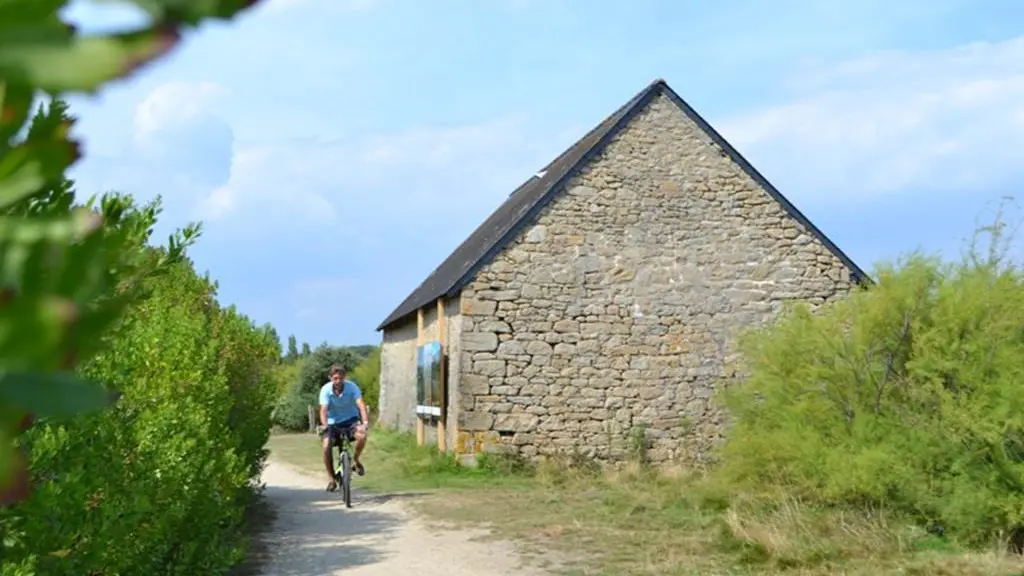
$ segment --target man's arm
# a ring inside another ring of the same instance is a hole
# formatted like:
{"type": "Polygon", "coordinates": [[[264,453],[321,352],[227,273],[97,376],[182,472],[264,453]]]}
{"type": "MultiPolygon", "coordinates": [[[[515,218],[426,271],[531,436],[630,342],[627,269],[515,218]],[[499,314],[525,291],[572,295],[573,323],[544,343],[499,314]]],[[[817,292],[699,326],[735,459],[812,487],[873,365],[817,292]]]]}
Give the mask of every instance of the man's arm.
{"type": "Polygon", "coordinates": [[[361,396],[356,401],[357,406],[359,409],[361,417],[361,422],[363,426],[368,426],[368,413],[366,405],[361,396]]]}

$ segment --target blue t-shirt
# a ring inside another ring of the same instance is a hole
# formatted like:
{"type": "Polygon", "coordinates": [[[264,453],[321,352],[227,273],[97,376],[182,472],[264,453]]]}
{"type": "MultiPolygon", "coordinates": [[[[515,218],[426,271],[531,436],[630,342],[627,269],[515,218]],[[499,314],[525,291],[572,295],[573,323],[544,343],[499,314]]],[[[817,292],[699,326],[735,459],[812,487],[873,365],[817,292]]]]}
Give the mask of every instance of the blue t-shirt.
{"type": "Polygon", "coordinates": [[[334,394],[333,383],[329,381],[321,388],[319,396],[319,404],[327,407],[327,425],[335,424],[361,417],[356,402],[361,396],[361,391],[355,383],[349,380],[344,380],[340,395],[334,394]]]}

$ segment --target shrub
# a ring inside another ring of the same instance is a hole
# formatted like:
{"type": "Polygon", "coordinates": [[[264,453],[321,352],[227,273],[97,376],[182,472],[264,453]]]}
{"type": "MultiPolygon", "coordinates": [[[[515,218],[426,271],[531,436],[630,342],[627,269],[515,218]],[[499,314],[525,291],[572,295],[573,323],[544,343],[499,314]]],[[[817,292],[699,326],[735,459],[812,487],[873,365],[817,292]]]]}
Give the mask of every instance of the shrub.
{"type": "Polygon", "coordinates": [[[275,406],[273,420],[274,424],[285,430],[294,431],[303,431],[308,430],[308,407],[317,404],[318,399],[314,394],[303,392],[298,385],[294,385],[285,394],[279,397],[275,406]]]}
{"type": "Polygon", "coordinates": [[[716,473],[718,481],[752,492],[787,492],[798,498],[831,505],[874,504],[895,507],[968,543],[980,543],[1019,533],[1024,523],[1024,395],[1019,382],[1024,368],[1024,272],[1006,260],[1001,220],[997,220],[987,256],[973,248],[963,260],[952,264],[913,253],[899,266],[880,266],[877,284],[817,313],[797,305],[774,326],[746,337],[743,346],[750,377],[721,395],[734,423],[721,453],[723,463],[716,473]]]}

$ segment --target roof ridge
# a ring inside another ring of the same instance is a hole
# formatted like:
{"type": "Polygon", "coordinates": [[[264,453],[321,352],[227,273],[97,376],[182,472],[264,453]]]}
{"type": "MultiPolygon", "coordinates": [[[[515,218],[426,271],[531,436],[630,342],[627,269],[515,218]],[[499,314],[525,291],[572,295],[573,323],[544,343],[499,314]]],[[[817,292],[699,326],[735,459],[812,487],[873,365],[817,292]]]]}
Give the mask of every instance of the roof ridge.
{"type": "Polygon", "coordinates": [[[475,229],[416,289],[411,292],[376,329],[380,330],[440,297],[451,296],[458,292],[476,272],[506,246],[532,217],[546,206],[565,182],[627,124],[636,112],[644,108],[655,94],[664,94],[738,166],[775,200],[780,204],[787,213],[801,224],[850,269],[856,281],[870,280],[866,274],[800,212],[661,78],[657,78],[605,118],[543,168],[520,184],[489,217],[475,229]]]}

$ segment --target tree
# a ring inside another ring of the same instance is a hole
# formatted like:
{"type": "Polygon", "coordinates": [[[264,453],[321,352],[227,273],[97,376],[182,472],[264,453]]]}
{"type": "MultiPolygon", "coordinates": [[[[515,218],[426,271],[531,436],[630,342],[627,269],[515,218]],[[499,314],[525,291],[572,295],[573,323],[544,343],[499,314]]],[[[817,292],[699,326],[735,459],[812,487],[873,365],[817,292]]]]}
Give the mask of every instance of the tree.
{"type": "Polygon", "coordinates": [[[351,352],[342,347],[335,347],[325,344],[321,344],[305,359],[300,370],[299,385],[301,391],[306,394],[315,393],[329,380],[328,371],[333,364],[339,364],[350,372],[355,366],[358,360],[351,352]]]}
{"type": "Polygon", "coordinates": [[[344,348],[350,351],[361,361],[367,359],[378,347],[374,345],[356,345],[352,346],[344,346],[344,348]]]}
{"type": "Polygon", "coordinates": [[[270,323],[265,323],[263,328],[265,339],[275,347],[278,351],[278,360],[280,363],[280,355],[281,345],[279,333],[277,331],[270,323]]]}
{"type": "Polygon", "coordinates": [[[311,351],[310,346],[308,343],[304,342],[302,344],[301,354],[301,358],[307,358],[311,355],[311,351]]]}
{"type": "Polygon", "coordinates": [[[299,351],[297,345],[297,341],[295,335],[290,335],[288,338],[287,350],[287,354],[285,358],[287,362],[294,362],[298,360],[299,356],[299,351]]]}

